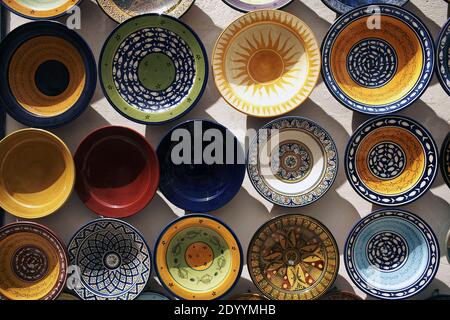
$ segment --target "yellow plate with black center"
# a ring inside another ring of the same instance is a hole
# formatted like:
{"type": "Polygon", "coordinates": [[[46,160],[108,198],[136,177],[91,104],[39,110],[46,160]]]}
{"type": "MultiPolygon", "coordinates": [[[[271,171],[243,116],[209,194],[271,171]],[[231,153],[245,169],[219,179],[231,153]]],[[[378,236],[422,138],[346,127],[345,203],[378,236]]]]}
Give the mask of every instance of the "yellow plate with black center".
{"type": "Polygon", "coordinates": [[[318,80],[320,72],[320,52],[315,36],[309,27],[294,15],[279,10],[260,10],[246,14],[230,24],[220,36],[213,50],[212,66],[216,85],[220,93],[229,104],[238,110],[249,115],[259,117],[274,117],[292,111],[305,101],[311,93],[318,80]]]}
{"type": "Polygon", "coordinates": [[[69,10],[69,12],[82,0],[1,0],[2,4],[11,11],[19,15],[29,19],[52,19],[60,16],[66,14],[69,10]]]}
{"type": "Polygon", "coordinates": [[[242,250],[238,239],[228,227],[217,219],[207,215],[189,215],[176,220],[166,227],[160,235],[155,247],[156,267],[158,276],[162,283],[169,291],[180,299],[193,300],[208,300],[217,299],[227,294],[232,289],[239,279],[242,267],[242,250]]]}
{"type": "Polygon", "coordinates": [[[56,299],[65,286],[68,262],[64,245],[52,231],[41,225],[29,222],[16,222],[0,228],[0,296],[7,299],[14,300],[47,300],[56,299]]]}

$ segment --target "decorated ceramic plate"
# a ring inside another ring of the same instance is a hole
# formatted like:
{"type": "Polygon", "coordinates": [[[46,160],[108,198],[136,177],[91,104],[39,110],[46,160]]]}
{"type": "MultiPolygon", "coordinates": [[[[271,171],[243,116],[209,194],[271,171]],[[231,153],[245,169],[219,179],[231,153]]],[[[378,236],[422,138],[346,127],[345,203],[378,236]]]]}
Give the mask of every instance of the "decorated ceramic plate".
{"type": "Polygon", "coordinates": [[[78,5],[82,1],[80,0],[12,0],[1,0],[1,4],[2,4],[11,11],[19,15],[29,19],[53,19],[72,11],[74,6],[78,5]]]}
{"type": "Polygon", "coordinates": [[[73,291],[83,300],[132,300],[138,297],[145,287],[151,274],[151,252],[142,235],[132,226],[120,220],[112,219],[98,219],[87,224],[78,231],[71,240],[68,248],[70,264],[79,268],[79,283],[73,291]]]}
{"type": "Polygon", "coordinates": [[[362,300],[362,298],[353,293],[342,291],[334,291],[329,293],[328,293],[323,296],[322,296],[320,300],[362,300]]]}
{"type": "Polygon", "coordinates": [[[443,176],[444,180],[450,188],[450,133],[449,133],[446,138],[443,144],[441,154],[441,169],[443,176]]]}
{"type": "Polygon", "coordinates": [[[136,299],[139,300],[170,300],[169,298],[159,293],[155,292],[144,292],[136,299]]]}
{"type": "Polygon", "coordinates": [[[438,151],[432,136],[423,126],[411,119],[400,116],[382,116],[370,120],[361,125],[352,136],[347,146],[345,162],[345,167],[348,179],[355,191],[368,201],[383,206],[398,206],[407,204],[416,200],[428,191],[436,176],[438,169],[438,151]]]}
{"type": "Polygon", "coordinates": [[[265,297],[258,294],[250,293],[247,293],[243,294],[231,297],[229,300],[243,301],[246,300],[250,301],[251,300],[258,300],[260,301],[267,300],[265,297]]]}
{"type": "Polygon", "coordinates": [[[74,156],[77,175],[75,188],[80,198],[89,209],[102,216],[116,218],[128,217],[142,210],[151,200],[157,191],[159,180],[159,165],[156,153],[144,137],[139,133],[129,128],[116,126],[109,126],[97,130],[88,135],[81,143],[74,156]]]}
{"type": "Polygon", "coordinates": [[[179,18],[193,5],[195,0],[156,0],[151,1],[145,0],[97,0],[98,5],[102,8],[107,15],[118,23],[121,23],[131,18],[139,15],[151,13],[164,14],[179,18]]]}
{"type": "Polygon", "coordinates": [[[330,231],[321,222],[306,216],[294,214],[279,216],[267,222],[258,229],[250,242],[247,257],[247,264],[251,278],[257,287],[264,295],[273,300],[310,300],[318,298],[331,288],[338,273],[339,267],[339,256],[338,247],[330,231]]]}
{"type": "Polygon", "coordinates": [[[99,65],[100,81],[105,95],[111,104],[119,113],[133,121],[145,124],[160,124],[179,118],[188,112],[195,106],[202,95],[206,86],[208,75],[208,65],[206,52],[200,39],[191,28],[181,21],[166,15],[147,14],[127,20],[113,31],[105,43],[101,53],[99,65]]]}
{"type": "Polygon", "coordinates": [[[280,9],[286,6],[294,0],[223,0],[226,4],[235,9],[244,12],[266,9],[280,9]]]}
{"type": "Polygon", "coordinates": [[[44,217],[57,211],[69,198],[75,182],[75,168],[71,153],[63,141],[50,132],[39,129],[22,129],[12,133],[0,141],[0,206],[8,212],[20,218],[31,219],[44,217]]]}
{"type": "Polygon", "coordinates": [[[409,106],[413,103],[425,92],[433,76],[435,58],[433,40],[427,28],[415,15],[404,9],[395,6],[385,5],[378,5],[375,13],[370,6],[360,7],[340,17],[332,26],[326,36],[322,45],[322,74],[326,85],[335,98],[345,106],[353,110],[363,113],[377,115],[396,112],[409,106]]]}
{"type": "Polygon", "coordinates": [[[243,148],[235,136],[225,127],[215,122],[204,120],[192,120],[180,124],[167,133],[160,143],[157,150],[161,171],[159,190],[174,205],[189,212],[198,213],[212,212],[220,208],[232,200],[241,188],[245,174],[245,157],[243,148]]]}
{"type": "Polygon", "coordinates": [[[375,4],[388,4],[398,6],[402,6],[406,4],[410,0],[322,0],[322,2],[334,11],[340,14],[346,13],[356,8],[356,7],[375,4]]]}
{"type": "Polygon", "coordinates": [[[230,228],[215,218],[207,215],[199,215],[195,214],[179,218],[167,226],[160,235],[155,246],[155,257],[157,274],[162,283],[168,290],[179,298],[189,300],[206,300],[217,299],[229,293],[240,278],[243,263],[242,258],[242,251],[239,241],[230,228]]]}
{"type": "Polygon", "coordinates": [[[450,94],[450,19],[448,19],[441,32],[438,38],[437,45],[436,55],[437,63],[437,67],[436,69],[438,77],[442,86],[449,96],[450,94]]]}
{"type": "Polygon", "coordinates": [[[250,180],[258,192],[266,199],[277,205],[288,207],[300,207],[316,201],[327,192],[335,180],[338,169],[338,157],[337,148],[330,135],[322,128],[312,121],[301,117],[284,117],[273,121],[262,127],[250,145],[247,162],[247,169],[250,180]]]}
{"type": "Polygon", "coordinates": [[[49,300],[56,299],[65,286],[68,262],[64,245],[52,231],[41,225],[29,222],[16,222],[0,228],[0,296],[7,299],[14,300],[49,300]]]}
{"type": "Polygon", "coordinates": [[[88,106],[96,88],[97,76],[95,59],[88,45],[76,32],[57,22],[45,21],[26,23],[18,27],[8,34],[0,45],[0,61],[5,62],[0,65],[0,101],[8,113],[16,120],[27,126],[44,128],[64,125],[78,117],[88,106]]]}
{"type": "Polygon", "coordinates": [[[425,288],[433,279],[438,269],[439,263],[439,244],[432,230],[425,221],[411,213],[396,209],[384,209],[373,213],[359,221],[350,233],[347,239],[344,252],[344,259],[346,268],[351,279],[359,288],[368,294],[381,299],[403,299],[413,296],[425,288]]]}
{"type": "Polygon", "coordinates": [[[264,117],[274,117],[292,111],[305,101],[311,93],[318,80],[320,72],[320,52],[316,38],[309,27],[294,15],[286,12],[274,10],[260,10],[246,14],[230,24],[221,34],[213,50],[212,66],[216,85],[223,98],[234,108],[251,116],[264,117]]]}

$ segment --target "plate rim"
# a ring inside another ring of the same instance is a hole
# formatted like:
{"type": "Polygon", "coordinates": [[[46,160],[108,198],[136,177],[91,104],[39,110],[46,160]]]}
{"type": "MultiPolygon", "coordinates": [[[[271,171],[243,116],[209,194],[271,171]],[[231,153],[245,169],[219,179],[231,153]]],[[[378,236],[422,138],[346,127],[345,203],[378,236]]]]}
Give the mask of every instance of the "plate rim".
{"type": "MultiPolygon", "coordinates": [[[[444,173],[448,170],[445,166],[446,164],[446,159],[447,154],[450,154],[450,132],[449,132],[446,137],[444,141],[441,149],[440,162],[440,167],[441,171],[444,181],[450,189],[450,176],[448,176],[444,173]]],[[[450,162],[448,162],[447,165],[450,165],[450,162]]]]}
{"type": "MultiPolygon", "coordinates": [[[[339,0],[322,0],[322,3],[328,7],[328,8],[334,12],[339,15],[342,15],[359,7],[366,6],[367,4],[360,5],[356,6],[351,9],[347,11],[343,11],[336,8],[338,7],[333,7],[332,2],[336,2],[335,1],[339,2],[339,0]]],[[[410,0],[398,0],[403,2],[403,4],[395,5],[393,6],[402,7],[409,3],[410,0]]],[[[371,5],[377,5],[375,4],[368,4],[371,5]]]]}
{"type": "Polygon", "coordinates": [[[287,2],[281,5],[278,5],[274,7],[268,8],[270,7],[264,8],[260,5],[262,7],[260,8],[250,10],[244,9],[235,5],[231,4],[228,0],[222,0],[225,4],[231,8],[240,12],[246,13],[259,10],[271,10],[269,9],[276,10],[280,10],[285,8],[293,2],[295,0],[287,0],[287,2]]]}
{"type": "MultiPolygon", "coordinates": [[[[436,48],[435,52],[436,56],[435,61],[436,59],[436,65],[435,69],[437,76],[438,79],[444,91],[450,96],[450,87],[445,83],[444,76],[440,70],[439,55],[442,53],[440,49],[440,44],[445,36],[447,37],[447,41],[450,47],[450,17],[449,17],[444,25],[439,32],[438,36],[436,40],[435,48],[436,48]]],[[[448,77],[450,81],[450,72],[449,73],[448,77]]],[[[450,67],[449,70],[450,71],[450,67]]]]}
{"type": "Polygon", "coordinates": [[[36,21],[43,21],[56,19],[69,14],[67,12],[76,6],[80,6],[83,0],[66,0],[66,2],[76,2],[66,10],[56,15],[49,16],[45,17],[39,17],[28,15],[27,15],[16,10],[11,8],[4,3],[4,1],[0,1],[0,5],[2,6],[10,12],[15,14],[19,16],[20,17],[36,21]]]}

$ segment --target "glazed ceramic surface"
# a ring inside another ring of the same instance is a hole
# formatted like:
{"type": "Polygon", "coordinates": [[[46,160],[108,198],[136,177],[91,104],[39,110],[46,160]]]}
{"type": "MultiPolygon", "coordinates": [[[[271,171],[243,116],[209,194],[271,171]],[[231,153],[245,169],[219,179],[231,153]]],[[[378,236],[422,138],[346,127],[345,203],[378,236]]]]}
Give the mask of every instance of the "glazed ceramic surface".
{"type": "Polygon", "coordinates": [[[243,262],[241,247],[239,241],[232,231],[224,224],[211,216],[203,215],[189,215],[176,220],[170,224],[164,229],[156,243],[155,250],[156,269],[160,280],[166,288],[179,298],[189,300],[206,300],[217,299],[228,293],[234,286],[240,277],[243,262]]]}
{"type": "Polygon", "coordinates": [[[314,35],[308,26],[296,17],[286,12],[274,10],[260,10],[246,14],[229,25],[220,36],[213,50],[212,64],[216,85],[220,93],[229,104],[238,110],[252,116],[263,117],[274,117],[292,111],[305,101],[312,91],[318,80],[320,72],[320,51],[314,35]]]}
{"type": "Polygon", "coordinates": [[[11,133],[0,142],[0,206],[8,212],[20,218],[31,219],[44,217],[56,211],[66,202],[70,195],[75,181],[75,168],[71,153],[64,142],[50,132],[38,129],[24,129],[11,133]]]}
{"type": "Polygon", "coordinates": [[[98,5],[104,10],[107,15],[117,22],[121,23],[131,18],[139,15],[151,13],[166,14],[178,18],[182,16],[193,4],[195,0],[154,0],[150,1],[146,0],[97,0],[98,5]]]}
{"type": "Polygon", "coordinates": [[[11,11],[19,15],[29,19],[51,19],[65,14],[66,13],[72,13],[73,7],[79,4],[82,0],[1,0],[2,4],[11,11]]]}
{"type": "Polygon", "coordinates": [[[331,292],[324,295],[320,300],[362,300],[361,297],[360,297],[355,294],[349,292],[339,291],[333,291],[335,292],[331,292]]]}
{"type": "Polygon", "coordinates": [[[275,300],[307,300],[316,299],[323,295],[333,284],[339,270],[339,256],[337,244],[329,230],[317,220],[306,216],[298,215],[283,215],[275,218],[265,223],[255,234],[250,242],[247,257],[247,264],[251,278],[260,291],[269,298],[275,300]]]}
{"type": "Polygon", "coordinates": [[[51,300],[57,298],[60,293],[63,289],[66,281],[68,261],[64,245],[52,231],[41,225],[29,222],[16,222],[0,228],[0,296],[7,299],[16,300],[51,300]]]}
{"type": "Polygon", "coordinates": [[[110,126],[95,131],[86,137],[78,148],[74,158],[77,172],[76,189],[80,198],[88,208],[102,216],[117,218],[122,218],[130,216],[140,211],[150,202],[157,190],[159,181],[159,165],[157,155],[151,146],[142,135],[135,131],[124,127],[110,126]]]}
{"type": "Polygon", "coordinates": [[[441,154],[441,169],[443,176],[444,180],[450,188],[450,133],[449,133],[446,138],[443,144],[441,154]]]}
{"type": "Polygon", "coordinates": [[[241,11],[246,12],[265,9],[280,9],[286,6],[294,0],[223,0],[226,4],[237,10],[241,11]]]}
{"type": "Polygon", "coordinates": [[[240,189],[245,175],[245,157],[243,149],[236,137],[227,129],[218,123],[204,120],[192,120],[180,124],[167,133],[158,146],[157,152],[161,168],[161,175],[159,189],[168,200],[178,207],[187,211],[197,213],[210,212],[220,208],[233,199],[240,189]],[[214,151],[218,158],[214,157],[214,151]]]}
{"type": "Polygon", "coordinates": [[[169,298],[159,293],[153,292],[144,292],[136,299],[139,300],[170,300],[169,298]]]}
{"type": "Polygon", "coordinates": [[[77,295],[84,300],[134,300],[145,288],[151,273],[151,252],[141,234],[132,226],[122,221],[114,219],[100,219],[91,222],[84,226],[74,235],[68,247],[70,264],[79,267],[80,285],[74,289],[77,295]]]}
{"type": "Polygon", "coordinates": [[[439,244],[430,227],[420,218],[406,211],[394,209],[374,212],[357,223],[349,235],[345,246],[344,259],[348,273],[355,284],[362,290],[368,294],[381,299],[403,299],[413,296],[425,288],[433,279],[438,269],[439,263],[439,244]]]}
{"type": "Polygon", "coordinates": [[[410,0],[322,0],[323,3],[336,12],[342,14],[346,13],[356,8],[356,7],[374,4],[388,4],[398,6],[402,6],[406,4],[410,0]]]}
{"type": "Polygon", "coordinates": [[[407,204],[416,200],[429,190],[436,176],[438,169],[438,151],[433,139],[427,130],[418,123],[411,119],[399,116],[383,116],[368,121],[359,127],[349,141],[346,152],[345,167],[348,179],[354,189],[365,199],[376,204],[386,206],[398,206],[407,204]]]}
{"type": "Polygon", "coordinates": [[[380,20],[380,25],[372,25],[377,22],[373,17],[374,13],[371,7],[361,7],[344,15],[335,22],[326,36],[322,45],[322,75],[329,90],[337,100],[350,109],[364,113],[376,115],[396,112],[409,106],[419,98],[427,88],[432,78],[435,58],[433,40],[425,25],[415,16],[410,12],[398,7],[385,5],[378,5],[377,16],[380,20]]]}
{"type": "Polygon", "coordinates": [[[0,65],[0,100],[10,115],[16,120],[28,126],[45,128],[58,126],[68,123],[80,115],[88,105],[95,91],[97,78],[95,59],[88,45],[76,32],[57,22],[43,21],[41,22],[33,22],[22,25],[10,32],[0,44],[0,60],[5,62],[0,65]]]}
{"type": "Polygon", "coordinates": [[[437,71],[438,77],[445,91],[450,95],[450,19],[448,19],[441,32],[438,39],[437,44],[437,71]]]}
{"type": "Polygon", "coordinates": [[[130,19],[113,31],[105,43],[101,54],[99,66],[101,83],[105,96],[116,110],[127,118],[140,123],[149,124],[158,124],[167,122],[182,116],[195,106],[202,95],[208,79],[207,56],[201,41],[191,28],[179,20],[166,15],[148,14],[130,19]]]}
{"type": "Polygon", "coordinates": [[[327,192],[335,180],[338,169],[338,159],[337,148],[330,135],[318,125],[312,121],[299,117],[285,117],[273,121],[261,128],[251,144],[248,152],[247,167],[248,174],[253,185],[263,197],[275,204],[287,207],[300,207],[316,201],[327,192]]]}

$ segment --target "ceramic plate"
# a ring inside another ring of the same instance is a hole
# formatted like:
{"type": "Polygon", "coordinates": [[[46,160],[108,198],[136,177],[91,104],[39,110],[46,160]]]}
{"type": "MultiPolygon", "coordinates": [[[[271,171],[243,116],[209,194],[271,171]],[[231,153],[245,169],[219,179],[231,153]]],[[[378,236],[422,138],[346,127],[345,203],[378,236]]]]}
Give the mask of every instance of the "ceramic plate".
{"type": "Polygon", "coordinates": [[[402,6],[406,4],[410,0],[321,0],[326,5],[332,10],[340,14],[346,13],[356,8],[356,7],[374,4],[388,4],[398,6],[402,6]]]}
{"type": "Polygon", "coordinates": [[[151,13],[164,14],[179,18],[193,5],[195,0],[156,0],[151,1],[145,0],[97,0],[98,5],[102,8],[107,15],[118,23],[121,23],[131,18],[139,15],[151,13]]]}
{"type": "Polygon", "coordinates": [[[261,226],[250,241],[247,257],[247,264],[251,278],[260,291],[269,298],[275,300],[307,300],[316,299],[323,295],[333,284],[339,269],[339,256],[337,244],[329,230],[318,221],[309,217],[296,214],[279,216],[267,222],[261,226]]]}
{"type": "Polygon", "coordinates": [[[438,39],[437,44],[437,66],[436,70],[437,70],[438,77],[445,91],[450,95],[450,19],[448,19],[441,32],[438,39]]]}
{"type": "Polygon", "coordinates": [[[82,0],[44,0],[46,1],[38,0],[1,0],[2,4],[11,11],[19,15],[29,19],[52,19],[58,17],[67,13],[72,13],[73,7],[79,4],[82,0]]]}
{"type": "Polygon", "coordinates": [[[144,292],[136,299],[139,300],[170,300],[169,298],[159,293],[153,292],[144,292]]]}
{"type": "Polygon", "coordinates": [[[79,267],[79,285],[74,290],[79,297],[84,300],[132,300],[138,297],[145,287],[151,274],[151,253],[142,235],[131,225],[117,219],[101,219],[90,222],[80,229],[71,240],[68,249],[71,265],[79,267]]]}
{"type": "Polygon", "coordinates": [[[235,9],[244,12],[266,9],[280,9],[286,6],[294,0],[223,0],[226,4],[235,9]]]}
{"type": "Polygon", "coordinates": [[[75,168],[71,153],[64,142],[50,132],[39,129],[22,129],[12,133],[0,141],[0,206],[8,212],[18,217],[28,219],[41,218],[55,212],[66,202],[70,195],[75,181],[75,168]]]}
{"type": "Polygon", "coordinates": [[[180,124],[167,133],[158,146],[157,152],[161,168],[161,175],[159,189],[166,198],[177,207],[193,213],[202,213],[215,211],[231,201],[239,191],[242,185],[245,174],[245,158],[243,148],[235,136],[227,129],[218,123],[204,120],[192,120],[180,124]]]}
{"type": "Polygon", "coordinates": [[[429,132],[418,123],[411,119],[399,116],[382,116],[370,120],[361,125],[353,135],[347,146],[345,162],[345,167],[348,179],[354,189],[364,198],[373,203],[384,206],[398,206],[407,204],[416,200],[428,191],[436,176],[438,169],[438,152],[434,141],[429,132]]]}
{"type": "Polygon", "coordinates": [[[105,96],[117,111],[131,120],[145,124],[158,124],[167,122],[183,116],[194,107],[202,95],[206,85],[208,76],[207,57],[206,52],[200,39],[191,28],[179,20],[166,15],[148,14],[130,19],[115,29],[108,38],[102,50],[99,64],[100,80],[105,96]]]}
{"type": "Polygon", "coordinates": [[[284,117],[273,121],[262,127],[250,145],[247,162],[247,171],[252,184],[263,197],[275,204],[287,207],[300,207],[316,201],[327,192],[335,180],[338,169],[338,159],[337,148],[330,135],[313,121],[300,117],[284,117]]]}
{"type": "Polygon", "coordinates": [[[159,165],[157,156],[152,147],[140,133],[125,127],[109,126],[97,130],[88,135],[81,143],[75,154],[75,161],[77,176],[75,188],[80,198],[89,209],[102,216],[116,218],[128,217],[142,210],[151,200],[157,191],[159,180],[159,165]]]}
{"type": "Polygon", "coordinates": [[[417,100],[427,88],[433,75],[435,57],[433,40],[427,28],[415,15],[401,8],[387,5],[379,5],[377,15],[380,19],[380,25],[371,25],[377,21],[371,20],[374,13],[370,6],[358,8],[344,15],[335,22],[328,32],[322,45],[322,75],[328,88],[338,101],[350,109],[367,114],[378,115],[396,112],[409,106],[417,100]]]}
{"type": "Polygon", "coordinates": [[[305,101],[312,91],[318,80],[320,72],[320,52],[315,36],[306,24],[293,15],[282,11],[272,10],[259,10],[242,16],[227,27],[220,36],[213,50],[212,66],[216,85],[223,98],[233,107],[240,111],[252,116],[263,117],[274,117],[292,111],[305,101]]]}
{"type": "Polygon", "coordinates": [[[171,223],[163,230],[156,243],[155,250],[156,270],[161,283],[172,293],[179,298],[189,300],[206,300],[217,299],[227,294],[239,280],[242,268],[242,251],[239,241],[229,227],[213,217],[205,215],[188,215],[180,218],[171,223]]]}
{"type": "Polygon", "coordinates": [[[361,297],[360,297],[355,294],[349,292],[339,291],[333,291],[335,292],[331,292],[324,295],[320,300],[362,300],[361,297]]]}
{"type": "Polygon", "coordinates": [[[0,101],[5,106],[6,110],[13,118],[27,126],[44,128],[59,126],[67,123],[78,117],[87,107],[95,91],[97,78],[95,59],[88,45],[76,32],[57,22],[39,21],[22,25],[10,32],[0,44],[0,60],[4,62],[0,66],[0,101]]]}
{"type": "Polygon", "coordinates": [[[450,133],[449,133],[446,138],[443,144],[441,154],[441,170],[445,181],[450,188],[450,133]]]}
{"type": "Polygon", "coordinates": [[[346,242],[344,253],[345,266],[352,281],[362,290],[368,294],[381,299],[403,299],[413,296],[422,290],[433,280],[439,265],[439,244],[431,228],[420,218],[408,212],[396,209],[390,210],[386,209],[372,213],[358,222],[349,235],[346,242]]]}
{"type": "Polygon", "coordinates": [[[60,293],[63,289],[66,281],[68,261],[64,245],[52,231],[41,225],[29,222],[16,222],[0,228],[0,296],[7,299],[16,300],[51,300],[57,298],[60,293]]]}

